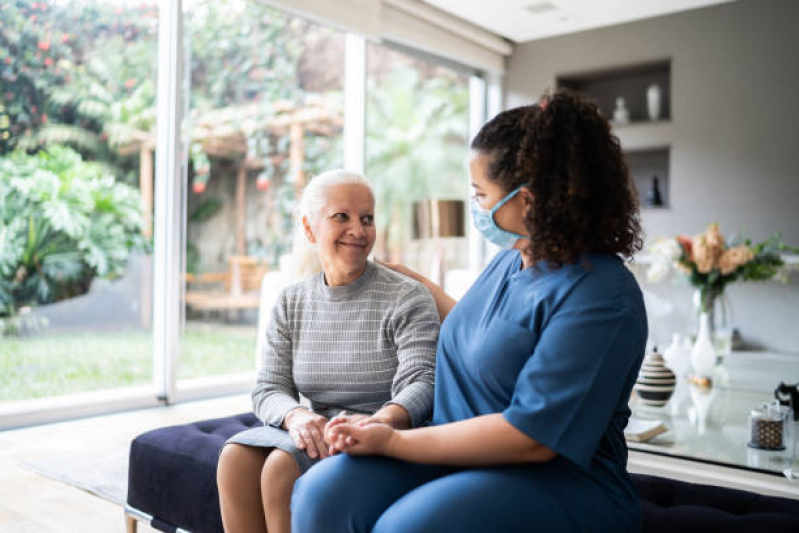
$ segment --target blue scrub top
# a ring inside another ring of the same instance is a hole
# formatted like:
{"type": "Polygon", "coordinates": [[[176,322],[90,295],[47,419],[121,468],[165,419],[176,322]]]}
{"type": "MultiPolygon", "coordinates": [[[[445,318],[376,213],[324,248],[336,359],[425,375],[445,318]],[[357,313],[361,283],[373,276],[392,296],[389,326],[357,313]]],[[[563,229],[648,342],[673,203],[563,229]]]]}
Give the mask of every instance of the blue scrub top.
{"type": "Polygon", "coordinates": [[[647,332],[647,323],[642,294],[633,276],[617,256],[587,254],[576,264],[551,269],[543,261],[523,270],[519,251],[506,251],[498,254],[443,322],[438,346],[433,424],[441,424],[499,412],[516,428],[557,453],[556,460],[569,478],[589,479],[624,500],[637,500],[626,469],[627,449],[623,434],[630,412],[627,402],[644,355],[647,332]]]}

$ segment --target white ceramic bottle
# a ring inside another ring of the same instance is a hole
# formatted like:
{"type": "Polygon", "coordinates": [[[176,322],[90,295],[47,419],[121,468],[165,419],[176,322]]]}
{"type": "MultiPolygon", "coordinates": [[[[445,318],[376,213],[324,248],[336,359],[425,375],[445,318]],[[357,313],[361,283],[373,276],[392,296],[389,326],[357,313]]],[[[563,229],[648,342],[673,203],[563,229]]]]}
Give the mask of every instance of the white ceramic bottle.
{"type": "Polygon", "coordinates": [[[702,377],[710,377],[716,362],[716,355],[714,346],[710,336],[709,325],[709,316],[707,312],[702,312],[699,319],[700,323],[698,334],[691,351],[691,364],[696,375],[702,377]]]}
{"type": "Polygon", "coordinates": [[[686,351],[683,344],[681,334],[674,331],[671,344],[664,353],[663,357],[668,367],[671,368],[679,380],[685,377],[690,369],[690,349],[686,351]]]}

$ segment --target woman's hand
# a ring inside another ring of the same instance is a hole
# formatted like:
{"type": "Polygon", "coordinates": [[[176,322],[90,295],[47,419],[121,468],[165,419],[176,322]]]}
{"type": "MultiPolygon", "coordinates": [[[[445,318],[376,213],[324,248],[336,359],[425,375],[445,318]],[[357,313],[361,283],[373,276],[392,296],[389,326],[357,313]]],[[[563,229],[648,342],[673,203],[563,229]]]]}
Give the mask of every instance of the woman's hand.
{"type": "Polygon", "coordinates": [[[300,449],[305,450],[309,457],[314,459],[318,458],[322,459],[330,456],[328,444],[325,441],[325,427],[328,422],[326,418],[303,408],[298,408],[291,411],[286,417],[284,424],[295,444],[300,449]]]}
{"type": "Polygon", "coordinates": [[[385,262],[375,259],[375,262],[383,266],[424,284],[431,281],[429,280],[417,272],[401,264],[397,263],[391,263],[385,262]]]}
{"type": "Polygon", "coordinates": [[[331,428],[328,433],[331,449],[340,452],[345,452],[352,455],[386,455],[391,445],[392,440],[396,438],[397,430],[384,423],[368,423],[364,425],[356,424],[340,424],[331,428]]]}
{"type": "Polygon", "coordinates": [[[433,297],[439,314],[440,320],[443,322],[447,315],[457,302],[451,297],[444,292],[443,288],[438,285],[429,279],[403,265],[394,263],[388,263],[377,260],[374,261],[388,268],[422,283],[426,287],[433,297]]]}
{"type": "Polygon", "coordinates": [[[374,417],[364,414],[350,414],[343,411],[342,412],[329,420],[326,424],[324,430],[324,439],[328,447],[328,452],[331,456],[339,452],[330,443],[330,431],[332,428],[342,424],[358,424],[365,420],[368,420],[374,417]]]}

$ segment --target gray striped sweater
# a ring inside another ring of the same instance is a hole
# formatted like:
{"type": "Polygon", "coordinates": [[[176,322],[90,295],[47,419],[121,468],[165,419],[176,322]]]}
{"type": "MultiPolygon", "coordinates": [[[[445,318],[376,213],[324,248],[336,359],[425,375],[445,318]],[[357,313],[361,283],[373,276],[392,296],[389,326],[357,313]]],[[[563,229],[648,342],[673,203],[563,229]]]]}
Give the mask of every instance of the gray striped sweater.
{"type": "Polygon", "coordinates": [[[263,361],[252,396],[254,412],[266,424],[280,427],[287,412],[299,406],[299,393],[309,399],[314,411],[328,418],[342,409],[370,414],[387,404],[397,404],[408,410],[412,426],[417,426],[430,416],[432,409],[436,345],[439,329],[439,319],[433,298],[423,285],[373,262],[368,262],[364,274],[352,283],[334,287],[326,286],[323,273],[284,289],[273,308],[262,355],[263,361]]]}

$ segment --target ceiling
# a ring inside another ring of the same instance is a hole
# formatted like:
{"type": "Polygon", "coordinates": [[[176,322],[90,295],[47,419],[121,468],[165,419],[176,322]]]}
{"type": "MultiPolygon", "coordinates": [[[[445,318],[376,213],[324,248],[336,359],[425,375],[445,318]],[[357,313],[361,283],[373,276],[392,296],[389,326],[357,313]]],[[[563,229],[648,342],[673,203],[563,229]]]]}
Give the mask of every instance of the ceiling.
{"type": "Polygon", "coordinates": [[[735,0],[422,0],[427,3],[515,42],[521,42],[591,29],[729,2],[735,0]]]}

